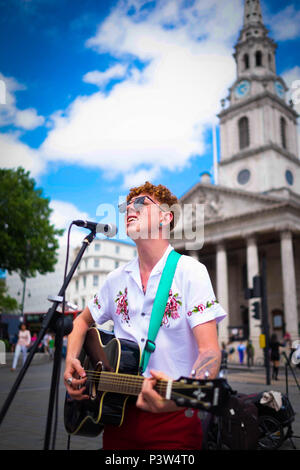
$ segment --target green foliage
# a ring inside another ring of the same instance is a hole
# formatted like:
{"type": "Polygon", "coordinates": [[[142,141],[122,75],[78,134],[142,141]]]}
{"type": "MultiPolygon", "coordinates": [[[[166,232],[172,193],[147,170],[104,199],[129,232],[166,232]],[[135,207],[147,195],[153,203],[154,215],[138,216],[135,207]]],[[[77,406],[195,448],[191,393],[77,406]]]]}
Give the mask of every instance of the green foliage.
{"type": "Polygon", "coordinates": [[[37,272],[41,274],[54,271],[54,267],[57,260],[56,253],[59,244],[57,236],[63,234],[63,230],[59,230],[50,224],[49,218],[52,211],[49,206],[49,199],[42,197],[42,189],[35,189],[35,182],[23,168],[13,169],[0,169],[0,268],[9,272],[18,272],[21,278],[35,276],[37,272]]]}
{"type": "Polygon", "coordinates": [[[16,311],[20,309],[20,307],[16,299],[13,298],[8,295],[6,286],[5,281],[4,279],[0,279],[0,312],[6,312],[11,313],[16,311]]]}

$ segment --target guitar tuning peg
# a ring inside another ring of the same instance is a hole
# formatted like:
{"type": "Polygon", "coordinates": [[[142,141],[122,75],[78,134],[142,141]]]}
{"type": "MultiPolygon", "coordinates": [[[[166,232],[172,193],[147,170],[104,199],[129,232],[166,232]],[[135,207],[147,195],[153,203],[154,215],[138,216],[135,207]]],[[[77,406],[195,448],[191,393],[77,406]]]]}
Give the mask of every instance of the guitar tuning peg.
{"type": "Polygon", "coordinates": [[[181,398],[176,399],[176,403],[179,405],[183,405],[185,401],[185,399],[181,397],[181,398]]]}
{"type": "Polygon", "coordinates": [[[190,408],[189,407],[186,411],[185,409],[185,416],[188,417],[192,417],[194,414],[194,410],[190,408]]]}
{"type": "Polygon", "coordinates": [[[203,421],[208,415],[208,413],[206,411],[200,410],[197,412],[197,416],[199,420],[203,421]]]}

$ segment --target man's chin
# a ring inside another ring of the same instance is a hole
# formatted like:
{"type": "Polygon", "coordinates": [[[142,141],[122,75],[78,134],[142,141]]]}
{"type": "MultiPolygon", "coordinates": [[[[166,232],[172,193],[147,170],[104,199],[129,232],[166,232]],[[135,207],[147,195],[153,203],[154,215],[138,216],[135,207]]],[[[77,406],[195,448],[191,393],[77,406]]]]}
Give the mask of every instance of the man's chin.
{"type": "Polygon", "coordinates": [[[159,233],[149,233],[148,230],[144,230],[144,231],[137,230],[132,227],[127,227],[127,231],[126,232],[128,237],[132,239],[133,241],[142,240],[155,240],[159,239],[159,233]]]}

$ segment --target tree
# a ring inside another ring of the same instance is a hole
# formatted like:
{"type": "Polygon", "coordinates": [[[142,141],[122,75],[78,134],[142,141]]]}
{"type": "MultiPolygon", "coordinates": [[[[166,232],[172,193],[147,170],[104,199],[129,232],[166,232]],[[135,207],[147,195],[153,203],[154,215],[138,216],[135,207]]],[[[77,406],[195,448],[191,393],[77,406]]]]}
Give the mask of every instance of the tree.
{"type": "Polygon", "coordinates": [[[13,298],[7,294],[7,288],[4,279],[0,279],[0,313],[5,312],[14,312],[20,309],[20,307],[16,299],[13,298]]]}
{"type": "Polygon", "coordinates": [[[42,196],[42,190],[35,187],[35,182],[23,168],[19,167],[15,170],[9,169],[0,169],[0,268],[8,271],[8,273],[17,272],[23,280],[27,277],[34,277],[37,272],[44,274],[48,272],[53,272],[57,259],[57,251],[59,244],[57,237],[63,234],[63,230],[56,229],[50,222],[49,218],[52,210],[49,206],[49,199],[42,196]]]}

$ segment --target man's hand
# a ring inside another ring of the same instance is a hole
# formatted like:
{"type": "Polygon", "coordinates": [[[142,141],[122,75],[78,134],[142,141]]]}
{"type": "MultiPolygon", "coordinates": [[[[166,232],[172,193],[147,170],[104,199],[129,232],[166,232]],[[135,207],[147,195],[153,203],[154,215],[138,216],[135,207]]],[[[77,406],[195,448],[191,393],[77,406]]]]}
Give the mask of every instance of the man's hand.
{"type": "Polygon", "coordinates": [[[87,331],[94,321],[87,306],[81,314],[76,317],[73,324],[73,329],[68,338],[68,345],[64,377],[64,381],[67,391],[72,399],[79,400],[89,399],[88,395],[84,394],[85,389],[84,384],[86,381],[86,374],[80,362],[77,358],[80,354],[87,331]]]}
{"type": "Polygon", "coordinates": [[[178,411],[178,408],[174,401],[165,399],[154,390],[157,380],[173,380],[162,372],[150,370],[152,377],[150,378],[145,378],[142,387],[142,389],[137,399],[136,406],[141,409],[155,413],[165,412],[178,411]]]}
{"type": "Polygon", "coordinates": [[[67,391],[71,398],[77,400],[81,400],[88,399],[89,395],[84,394],[85,390],[84,385],[87,379],[86,374],[79,360],[77,359],[70,359],[66,364],[64,375],[64,380],[67,391]]]}

